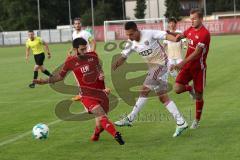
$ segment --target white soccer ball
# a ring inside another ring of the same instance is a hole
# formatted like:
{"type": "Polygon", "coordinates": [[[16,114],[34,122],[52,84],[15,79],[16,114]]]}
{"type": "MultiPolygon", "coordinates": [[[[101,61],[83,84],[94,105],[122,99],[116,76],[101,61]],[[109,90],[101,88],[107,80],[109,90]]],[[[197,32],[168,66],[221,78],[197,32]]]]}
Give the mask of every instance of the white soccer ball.
{"type": "Polygon", "coordinates": [[[46,139],[48,138],[49,130],[48,126],[46,124],[40,123],[36,125],[35,125],[32,130],[32,134],[34,139],[46,139]]]}

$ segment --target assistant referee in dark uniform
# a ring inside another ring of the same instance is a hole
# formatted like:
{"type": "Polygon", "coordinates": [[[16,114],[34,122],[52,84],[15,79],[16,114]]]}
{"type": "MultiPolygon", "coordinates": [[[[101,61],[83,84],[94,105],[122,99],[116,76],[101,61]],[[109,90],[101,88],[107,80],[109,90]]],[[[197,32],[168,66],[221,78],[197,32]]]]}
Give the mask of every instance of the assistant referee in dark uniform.
{"type": "MultiPolygon", "coordinates": [[[[43,65],[45,57],[44,47],[44,45],[48,55],[48,59],[52,58],[49,50],[48,44],[41,39],[41,37],[35,36],[33,31],[31,30],[29,31],[28,32],[28,37],[29,37],[27,41],[26,42],[26,62],[28,63],[29,60],[30,50],[31,49],[34,56],[35,62],[36,63],[34,67],[34,74],[33,79],[37,79],[38,77],[38,70],[39,70],[43,71],[41,72],[48,76],[52,76],[50,72],[45,68],[44,69],[44,65],[43,65]]],[[[28,85],[31,88],[35,88],[35,84],[33,83],[32,83],[28,85]]]]}

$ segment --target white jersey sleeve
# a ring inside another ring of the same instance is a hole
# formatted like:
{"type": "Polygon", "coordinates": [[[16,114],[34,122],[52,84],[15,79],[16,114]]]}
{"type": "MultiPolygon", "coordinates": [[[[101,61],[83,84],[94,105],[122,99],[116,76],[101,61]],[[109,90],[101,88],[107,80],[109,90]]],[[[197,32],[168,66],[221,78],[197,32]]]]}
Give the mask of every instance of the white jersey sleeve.
{"type": "Polygon", "coordinates": [[[132,43],[133,42],[128,41],[125,46],[123,50],[121,51],[121,55],[126,58],[128,58],[128,57],[132,52],[133,54],[132,43]]]}
{"type": "Polygon", "coordinates": [[[152,30],[153,39],[160,40],[165,40],[166,38],[167,32],[165,31],[156,30],[152,30]]]}

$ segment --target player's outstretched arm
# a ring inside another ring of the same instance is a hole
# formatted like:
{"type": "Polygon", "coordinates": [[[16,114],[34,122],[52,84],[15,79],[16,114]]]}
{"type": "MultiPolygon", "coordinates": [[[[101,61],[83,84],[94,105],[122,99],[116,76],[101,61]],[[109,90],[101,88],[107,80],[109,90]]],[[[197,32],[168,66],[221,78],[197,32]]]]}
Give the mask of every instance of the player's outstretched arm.
{"type": "Polygon", "coordinates": [[[181,62],[176,65],[174,65],[170,66],[170,71],[174,69],[176,70],[180,70],[185,64],[196,59],[199,55],[201,53],[202,53],[203,48],[202,48],[198,46],[197,46],[195,50],[191,55],[186,58],[181,62]]]}
{"type": "Polygon", "coordinates": [[[25,55],[26,53],[25,60],[26,58],[26,63],[30,62],[29,61],[30,49],[29,47],[26,47],[26,51],[25,55]]]}
{"type": "Polygon", "coordinates": [[[180,34],[167,34],[166,36],[166,40],[173,41],[174,42],[178,42],[182,39],[185,38],[184,35],[180,34]]]}
{"type": "Polygon", "coordinates": [[[112,64],[112,68],[114,71],[125,62],[127,58],[122,56],[123,55],[119,56],[119,58],[112,64]]]}
{"type": "Polygon", "coordinates": [[[49,58],[50,60],[51,56],[50,50],[48,45],[44,40],[43,43],[47,52],[48,56],[48,60],[49,58]]]}
{"type": "Polygon", "coordinates": [[[91,50],[95,52],[96,50],[96,43],[95,39],[92,39],[90,43],[91,47],[91,50]]]}
{"type": "Polygon", "coordinates": [[[59,74],[56,74],[46,79],[35,79],[34,78],[33,83],[43,85],[45,84],[58,82],[63,80],[65,78],[63,77],[58,73],[59,74]]]}

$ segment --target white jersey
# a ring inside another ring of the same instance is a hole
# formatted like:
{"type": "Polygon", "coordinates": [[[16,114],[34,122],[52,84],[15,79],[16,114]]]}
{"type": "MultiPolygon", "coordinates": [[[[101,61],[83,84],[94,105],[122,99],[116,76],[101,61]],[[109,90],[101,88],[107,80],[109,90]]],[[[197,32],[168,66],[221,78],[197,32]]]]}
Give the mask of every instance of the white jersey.
{"type": "MultiPolygon", "coordinates": [[[[174,42],[166,40],[164,40],[163,43],[167,45],[167,54],[169,59],[182,59],[182,46],[184,41],[182,40],[178,42],[174,42]]],[[[182,33],[182,31],[178,30],[177,30],[174,32],[181,33],[182,33]]]]}
{"type": "Polygon", "coordinates": [[[88,50],[92,49],[91,48],[90,45],[90,41],[94,38],[92,36],[88,31],[82,30],[79,32],[78,32],[75,30],[72,35],[72,38],[73,40],[77,38],[82,38],[86,40],[87,42],[88,50]]]}
{"type": "Polygon", "coordinates": [[[167,65],[167,56],[164,50],[163,45],[162,47],[158,40],[165,40],[166,38],[166,34],[168,34],[164,31],[154,30],[141,30],[140,33],[140,41],[134,41],[128,40],[128,42],[125,47],[126,48],[121,51],[122,56],[127,58],[129,55],[135,51],[139,53],[146,62],[148,64],[149,68],[155,68],[160,66],[158,65],[167,65]]]}

